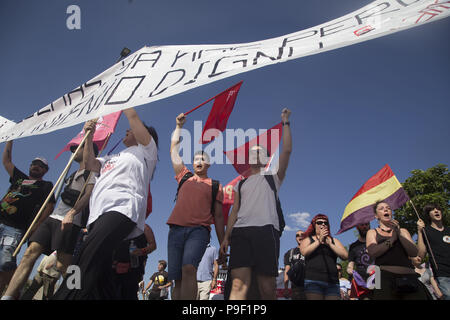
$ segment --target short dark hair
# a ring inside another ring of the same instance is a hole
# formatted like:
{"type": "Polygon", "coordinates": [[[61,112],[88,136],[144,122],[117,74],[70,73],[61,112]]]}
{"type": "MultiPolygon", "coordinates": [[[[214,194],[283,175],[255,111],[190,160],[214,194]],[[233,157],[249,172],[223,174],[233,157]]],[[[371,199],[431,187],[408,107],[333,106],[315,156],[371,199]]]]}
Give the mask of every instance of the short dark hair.
{"type": "Polygon", "coordinates": [[[158,263],[163,265],[163,269],[165,269],[167,266],[167,262],[164,260],[159,260],[158,263]]]}
{"type": "Polygon", "coordinates": [[[426,205],[425,205],[423,209],[423,213],[424,217],[428,222],[430,221],[430,217],[429,214],[431,210],[437,209],[442,212],[442,207],[435,203],[430,203],[426,205]]]}
{"type": "Polygon", "coordinates": [[[379,200],[374,204],[373,209],[375,215],[377,213],[376,209],[377,210],[378,205],[382,203],[386,203],[389,204],[384,200],[379,200]]]}
{"type": "Polygon", "coordinates": [[[210,163],[210,157],[204,150],[200,150],[196,152],[195,153],[193,156],[193,161],[197,155],[201,155],[201,156],[205,157],[207,162],[210,163]]]}
{"type": "Polygon", "coordinates": [[[147,126],[144,121],[143,123],[144,125],[151,136],[155,142],[155,143],[158,148],[158,135],[155,128],[151,126],[147,126]]]}

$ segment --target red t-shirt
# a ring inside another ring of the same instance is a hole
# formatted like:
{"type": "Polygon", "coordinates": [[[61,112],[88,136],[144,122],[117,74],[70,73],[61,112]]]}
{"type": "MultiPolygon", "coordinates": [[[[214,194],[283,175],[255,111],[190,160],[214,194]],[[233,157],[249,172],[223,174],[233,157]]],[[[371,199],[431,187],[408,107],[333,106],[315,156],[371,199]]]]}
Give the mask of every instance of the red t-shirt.
{"type": "MultiPolygon", "coordinates": [[[[167,222],[168,225],[189,226],[205,226],[209,228],[212,223],[213,225],[213,214],[211,213],[212,193],[212,178],[207,178],[203,179],[195,175],[184,182],[179,191],[177,200],[174,208],[167,222]]],[[[219,189],[217,194],[216,201],[223,203],[223,190],[222,185],[219,185],[219,189]]],[[[185,167],[178,175],[174,176],[178,183],[187,172],[191,172],[185,167]]]]}

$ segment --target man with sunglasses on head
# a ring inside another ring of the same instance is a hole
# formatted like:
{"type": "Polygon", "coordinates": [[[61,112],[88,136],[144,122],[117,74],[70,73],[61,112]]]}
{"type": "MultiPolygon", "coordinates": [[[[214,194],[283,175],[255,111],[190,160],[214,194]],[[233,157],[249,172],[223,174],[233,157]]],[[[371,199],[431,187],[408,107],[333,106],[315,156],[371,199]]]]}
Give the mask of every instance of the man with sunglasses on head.
{"type": "MultiPolygon", "coordinates": [[[[61,194],[61,199],[52,214],[46,219],[42,223],[31,236],[29,240],[29,245],[6,290],[5,297],[19,298],[20,293],[28,278],[37,260],[42,254],[49,255],[56,250],[56,268],[63,276],[71,262],[75,247],[78,238],[82,227],[85,227],[88,217],[88,211],[86,210],[95,181],[95,175],[86,170],[83,161],[83,152],[84,148],[82,146],[74,157],[74,161],[79,164],[79,169],[66,178],[64,188],[61,194]]],[[[76,151],[78,145],[73,145],[70,149],[72,153],[76,151]]],[[[98,148],[94,143],[94,153],[98,155],[98,148]]],[[[53,292],[49,294],[49,298],[53,296],[53,292]]]]}
{"type": "Polygon", "coordinates": [[[284,278],[284,287],[285,285],[284,295],[287,299],[289,297],[288,289],[289,281],[291,284],[291,300],[306,300],[306,297],[304,293],[304,275],[305,257],[301,254],[300,250],[300,246],[302,239],[302,234],[305,233],[301,230],[296,231],[296,238],[297,246],[287,251],[284,256],[284,263],[285,267],[284,278]]]}
{"type": "MultiPolygon", "coordinates": [[[[50,181],[44,181],[43,176],[49,171],[48,162],[43,158],[39,157],[34,159],[31,163],[29,170],[28,175],[19,170],[12,162],[12,151],[13,141],[8,141],[5,145],[2,160],[4,167],[9,175],[11,184],[6,194],[2,199],[0,205],[0,295],[9,282],[16,268],[16,259],[13,254],[21,240],[54,186],[50,181]]],[[[55,201],[53,195],[42,213],[39,219],[31,231],[32,233],[49,215],[53,209],[55,201]]]]}

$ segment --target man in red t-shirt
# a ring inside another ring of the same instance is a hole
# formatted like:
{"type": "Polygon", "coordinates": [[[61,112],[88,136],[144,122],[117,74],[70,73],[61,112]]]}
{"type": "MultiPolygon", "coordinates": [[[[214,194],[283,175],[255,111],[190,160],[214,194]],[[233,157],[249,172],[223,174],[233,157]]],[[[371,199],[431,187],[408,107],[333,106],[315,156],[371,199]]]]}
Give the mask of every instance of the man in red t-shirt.
{"type": "Polygon", "coordinates": [[[176,119],[176,128],[173,134],[171,144],[171,158],[178,185],[183,179],[183,183],[179,190],[176,204],[167,222],[170,227],[168,239],[168,268],[169,280],[175,280],[173,295],[173,300],[195,300],[197,295],[197,282],[196,275],[198,266],[210,240],[210,225],[214,224],[219,243],[222,243],[224,235],[224,226],[222,210],[223,195],[222,186],[218,183],[218,189],[214,193],[213,180],[206,175],[210,166],[209,156],[202,151],[195,154],[193,164],[193,173],[189,171],[183,162],[179,154],[179,143],[181,130],[186,120],[185,114],[180,114],[176,119]],[[213,194],[217,194],[213,202],[213,194]]]}

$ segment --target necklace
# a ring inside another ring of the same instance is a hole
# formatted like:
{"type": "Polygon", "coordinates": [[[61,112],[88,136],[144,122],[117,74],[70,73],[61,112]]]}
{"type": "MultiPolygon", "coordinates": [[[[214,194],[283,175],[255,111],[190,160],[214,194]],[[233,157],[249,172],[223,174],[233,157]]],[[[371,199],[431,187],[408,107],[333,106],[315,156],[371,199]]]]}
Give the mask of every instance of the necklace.
{"type": "Polygon", "coordinates": [[[380,225],[380,229],[384,232],[388,233],[392,231],[392,229],[384,230],[386,229],[383,229],[380,225]]]}

